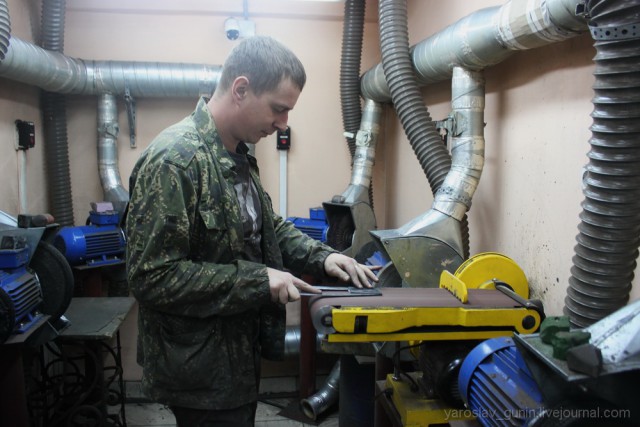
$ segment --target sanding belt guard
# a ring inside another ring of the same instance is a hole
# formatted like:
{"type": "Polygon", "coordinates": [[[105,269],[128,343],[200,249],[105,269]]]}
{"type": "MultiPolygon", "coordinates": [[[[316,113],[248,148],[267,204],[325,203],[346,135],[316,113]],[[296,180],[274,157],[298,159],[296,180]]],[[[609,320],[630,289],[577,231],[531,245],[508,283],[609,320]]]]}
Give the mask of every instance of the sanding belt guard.
{"type": "Polygon", "coordinates": [[[442,288],[380,288],[380,293],[362,296],[337,296],[317,295],[309,298],[309,310],[313,325],[319,333],[327,335],[328,342],[370,342],[420,340],[485,339],[517,333],[532,333],[537,330],[542,320],[541,315],[538,311],[519,302],[497,289],[468,289],[468,302],[463,303],[447,290],[442,288]]]}

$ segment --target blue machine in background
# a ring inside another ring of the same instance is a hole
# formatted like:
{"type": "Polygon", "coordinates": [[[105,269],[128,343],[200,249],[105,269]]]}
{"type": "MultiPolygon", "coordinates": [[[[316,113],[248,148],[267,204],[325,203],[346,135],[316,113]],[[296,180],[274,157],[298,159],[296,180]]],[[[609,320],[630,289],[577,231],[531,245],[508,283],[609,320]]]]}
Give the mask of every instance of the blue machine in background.
{"type": "MultiPolygon", "coordinates": [[[[94,267],[122,263],[126,247],[125,233],[119,225],[120,220],[119,213],[112,209],[95,209],[91,210],[87,226],[64,227],[59,230],[52,244],[65,256],[71,266],[81,266],[94,267]]],[[[97,207],[92,203],[93,208],[97,207]]]]}
{"type": "Polygon", "coordinates": [[[0,240],[0,343],[4,343],[12,334],[19,334],[25,332],[43,316],[39,309],[44,299],[38,277],[30,272],[27,268],[29,262],[30,250],[26,237],[4,234],[0,240]]]}
{"type": "Polygon", "coordinates": [[[287,220],[293,223],[297,229],[313,238],[322,242],[326,242],[329,226],[327,221],[325,212],[323,208],[310,208],[309,211],[310,218],[294,217],[288,217],[287,220]]]}

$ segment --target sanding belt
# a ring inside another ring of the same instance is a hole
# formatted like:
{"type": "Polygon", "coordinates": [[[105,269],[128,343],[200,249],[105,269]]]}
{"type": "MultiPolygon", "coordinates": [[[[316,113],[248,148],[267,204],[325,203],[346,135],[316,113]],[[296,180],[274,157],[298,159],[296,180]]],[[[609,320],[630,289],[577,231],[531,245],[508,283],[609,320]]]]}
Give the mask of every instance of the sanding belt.
{"type": "Polygon", "coordinates": [[[523,307],[522,305],[507,295],[497,290],[485,289],[468,289],[468,302],[464,304],[447,290],[440,288],[380,288],[380,294],[368,296],[327,296],[319,295],[309,298],[309,311],[314,326],[318,332],[325,333],[329,332],[330,317],[334,308],[347,307],[388,308],[454,308],[475,309],[523,307]]]}

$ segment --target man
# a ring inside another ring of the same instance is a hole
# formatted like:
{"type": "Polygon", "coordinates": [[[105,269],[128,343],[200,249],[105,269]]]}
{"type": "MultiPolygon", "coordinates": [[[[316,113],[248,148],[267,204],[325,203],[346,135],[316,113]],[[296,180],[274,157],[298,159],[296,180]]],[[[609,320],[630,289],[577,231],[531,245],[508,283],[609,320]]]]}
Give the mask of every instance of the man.
{"type": "Polygon", "coordinates": [[[377,280],[371,269],[305,235],[273,212],[270,199],[261,186],[255,159],[248,154],[246,143],[255,143],[279,129],[286,130],[289,111],[294,108],[306,80],[304,67],[291,51],[271,38],[256,36],[243,41],[235,47],[225,62],[220,80],[210,100],[201,99],[192,115],[165,130],[150,144],[136,164],[130,179],[130,202],[126,225],[128,278],[131,290],[139,303],[138,361],[143,367],[142,388],[150,397],[171,407],[180,427],[217,425],[250,426],[254,423],[260,372],[260,357],[280,359],[284,352],[285,304],[300,299],[300,291],[318,293],[315,288],[288,272],[332,276],[360,287],[371,287],[370,282],[377,280]]]}

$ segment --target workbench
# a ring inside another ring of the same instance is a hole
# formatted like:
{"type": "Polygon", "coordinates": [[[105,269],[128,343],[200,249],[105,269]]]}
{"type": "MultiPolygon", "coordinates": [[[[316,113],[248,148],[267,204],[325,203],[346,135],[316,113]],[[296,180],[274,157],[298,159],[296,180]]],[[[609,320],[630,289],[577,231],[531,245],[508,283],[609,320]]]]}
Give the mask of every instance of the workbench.
{"type": "MultiPolygon", "coordinates": [[[[81,426],[86,425],[114,425],[126,427],[125,408],[125,398],[119,329],[133,307],[135,299],[130,297],[83,297],[73,298],[64,316],[70,321],[70,326],[61,331],[55,342],[58,351],[52,351],[60,360],[49,362],[49,366],[61,365],[63,371],[61,379],[66,385],[57,391],[62,392],[60,400],[49,416],[49,425],[81,426]]],[[[47,381],[53,385],[61,381],[47,381]]]]}

